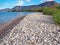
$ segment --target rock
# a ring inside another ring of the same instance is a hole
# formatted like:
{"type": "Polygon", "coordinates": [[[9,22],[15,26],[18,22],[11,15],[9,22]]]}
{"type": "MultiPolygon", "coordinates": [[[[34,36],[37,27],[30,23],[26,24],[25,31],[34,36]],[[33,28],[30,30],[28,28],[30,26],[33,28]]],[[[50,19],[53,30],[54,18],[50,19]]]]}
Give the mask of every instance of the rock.
{"type": "Polygon", "coordinates": [[[58,29],[60,29],[60,27],[56,25],[55,24],[53,20],[52,21],[52,16],[40,15],[36,13],[32,14],[30,14],[25,17],[22,21],[13,28],[9,34],[2,39],[4,41],[0,42],[0,45],[60,45],[60,33],[58,29]]]}

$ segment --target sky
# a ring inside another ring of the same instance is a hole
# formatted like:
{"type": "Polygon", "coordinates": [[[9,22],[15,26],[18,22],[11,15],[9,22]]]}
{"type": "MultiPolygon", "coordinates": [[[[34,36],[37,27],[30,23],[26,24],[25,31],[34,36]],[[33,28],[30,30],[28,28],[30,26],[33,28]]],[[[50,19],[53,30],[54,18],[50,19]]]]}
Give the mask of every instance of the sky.
{"type": "Polygon", "coordinates": [[[60,3],[60,0],[0,0],[0,9],[8,8],[12,8],[16,6],[27,6],[32,5],[36,5],[49,1],[55,1],[59,3],[60,3]]]}

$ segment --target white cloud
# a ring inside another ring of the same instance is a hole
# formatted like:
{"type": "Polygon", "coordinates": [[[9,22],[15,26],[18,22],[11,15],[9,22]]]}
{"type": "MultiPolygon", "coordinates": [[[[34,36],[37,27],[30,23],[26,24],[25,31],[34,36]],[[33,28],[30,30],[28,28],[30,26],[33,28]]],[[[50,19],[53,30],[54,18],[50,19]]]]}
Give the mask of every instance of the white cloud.
{"type": "Polygon", "coordinates": [[[31,2],[31,0],[17,0],[16,2],[17,4],[15,5],[19,6],[23,6],[25,3],[26,2],[31,2]]]}
{"type": "Polygon", "coordinates": [[[21,6],[25,5],[24,4],[24,1],[22,0],[18,0],[16,5],[21,6]]]}
{"type": "Polygon", "coordinates": [[[55,1],[53,0],[40,0],[41,3],[49,1],[55,1]]]}
{"type": "Polygon", "coordinates": [[[26,0],[24,1],[31,2],[31,0],[30,0],[26,0]]]}

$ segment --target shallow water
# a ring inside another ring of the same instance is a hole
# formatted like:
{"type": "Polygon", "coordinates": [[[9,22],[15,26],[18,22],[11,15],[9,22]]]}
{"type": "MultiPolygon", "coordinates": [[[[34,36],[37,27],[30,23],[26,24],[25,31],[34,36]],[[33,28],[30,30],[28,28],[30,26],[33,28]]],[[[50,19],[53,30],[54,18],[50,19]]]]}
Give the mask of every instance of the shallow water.
{"type": "Polygon", "coordinates": [[[9,21],[19,16],[22,16],[33,13],[34,12],[0,12],[0,23],[4,23],[9,21]]]}

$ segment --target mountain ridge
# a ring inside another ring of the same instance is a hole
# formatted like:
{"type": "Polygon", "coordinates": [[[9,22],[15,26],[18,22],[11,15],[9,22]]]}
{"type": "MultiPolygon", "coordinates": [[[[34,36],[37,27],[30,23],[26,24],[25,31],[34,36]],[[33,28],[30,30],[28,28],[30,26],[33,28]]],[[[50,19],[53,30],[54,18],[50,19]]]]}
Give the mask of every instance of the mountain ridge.
{"type": "Polygon", "coordinates": [[[57,5],[58,5],[58,3],[54,1],[49,1],[38,5],[34,5],[26,6],[15,6],[14,8],[10,9],[4,9],[0,10],[1,11],[16,11],[27,10],[31,10],[35,8],[47,7],[51,7],[57,5]]]}

